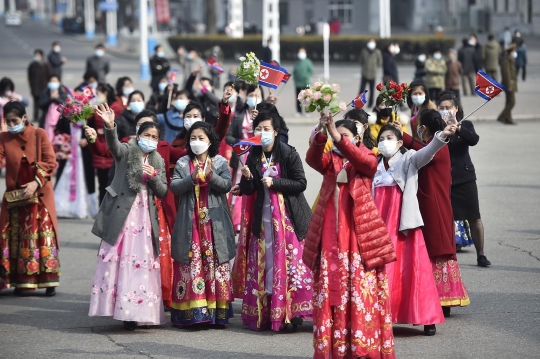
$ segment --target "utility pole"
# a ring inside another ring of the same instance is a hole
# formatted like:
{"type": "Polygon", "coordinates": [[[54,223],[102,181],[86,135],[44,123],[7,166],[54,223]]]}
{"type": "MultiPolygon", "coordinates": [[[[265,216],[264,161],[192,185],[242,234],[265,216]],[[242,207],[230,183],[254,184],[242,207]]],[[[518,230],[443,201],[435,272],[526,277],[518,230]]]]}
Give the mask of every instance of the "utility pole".
{"type": "Polygon", "coordinates": [[[391,38],[391,23],[390,0],[379,0],[379,18],[380,16],[379,33],[381,38],[391,38]]]}
{"type": "Polygon", "coordinates": [[[272,41],[270,45],[272,52],[273,59],[280,62],[280,43],[279,10],[279,0],[263,0],[263,32],[262,45],[265,46],[269,37],[272,37],[272,41]]]}
{"type": "Polygon", "coordinates": [[[115,0],[106,0],[108,7],[110,7],[106,13],[106,18],[107,40],[107,44],[110,46],[117,46],[117,14],[118,2],[115,0]]]}
{"type": "Polygon", "coordinates": [[[243,38],[244,34],[243,23],[243,0],[229,0],[228,6],[228,13],[229,17],[228,22],[230,24],[230,28],[231,32],[230,32],[229,36],[233,38],[243,38]]]}
{"type": "Polygon", "coordinates": [[[139,18],[140,36],[140,77],[142,80],[146,80],[150,78],[149,73],[148,42],[148,5],[147,0],[140,0],[139,18]]]}
{"type": "Polygon", "coordinates": [[[95,17],[94,0],[84,0],[84,21],[85,25],[86,37],[88,39],[92,39],[94,38],[95,30],[95,17]]]}

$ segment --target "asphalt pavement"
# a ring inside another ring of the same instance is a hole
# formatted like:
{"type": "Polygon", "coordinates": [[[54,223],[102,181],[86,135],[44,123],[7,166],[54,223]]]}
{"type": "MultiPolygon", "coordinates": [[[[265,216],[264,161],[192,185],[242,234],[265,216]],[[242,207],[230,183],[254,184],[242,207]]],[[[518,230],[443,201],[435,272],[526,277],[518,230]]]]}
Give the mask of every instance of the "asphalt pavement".
{"type": "MultiPolygon", "coordinates": [[[[486,254],[493,264],[490,268],[477,268],[474,249],[468,248],[458,255],[462,276],[471,298],[469,307],[453,309],[451,318],[438,327],[435,337],[424,337],[422,327],[395,325],[397,358],[437,359],[486,358],[540,358],[540,346],[540,205],[539,122],[525,121],[516,126],[505,126],[492,121],[479,121],[474,124],[480,136],[480,143],[470,151],[477,171],[481,211],[486,231],[486,254]]],[[[174,328],[168,325],[128,332],[123,330],[122,323],[108,318],[89,318],[87,314],[99,240],[90,233],[92,220],[60,220],[60,258],[62,273],[57,295],[51,299],[39,290],[34,297],[14,297],[11,289],[0,292],[0,358],[177,358],[188,359],[205,357],[231,359],[256,358],[311,358],[313,353],[311,323],[306,323],[295,333],[252,332],[241,325],[239,301],[234,303],[235,315],[227,329],[194,332],[174,328]]],[[[31,57],[29,48],[40,47],[47,49],[54,39],[61,39],[64,53],[68,60],[65,79],[68,85],[76,85],[82,73],[84,59],[93,52],[92,44],[73,37],[61,36],[34,24],[25,24],[19,29],[0,27],[0,76],[12,76],[19,92],[25,95],[27,90],[25,69],[31,57]]],[[[288,85],[280,96],[279,107],[291,125],[290,142],[304,158],[306,152],[309,133],[316,120],[314,116],[300,121],[292,118],[292,86],[288,85]]],[[[357,68],[340,65],[331,67],[332,80],[342,85],[344,93],[357,91],[357,68]]],[[[138,61],[112,57],[112,78],[127,74],[137,79],[138,61]]],[[[538,93],[527,94],[519,91],[518,106],[534,115],[540,113],[538,93]]],[[[321,184],[322,177],[305,165],[308,184],[306,194],[309,204],[313,203],[321,184]]],[[[523,86],[534,88],[533,81],[540,76],[538,64],[531,64],[529,80],[523,86]]],[[[486,108],[495,114],[496,100],[486,108]]],[[[5,182],[0,178],[0,194],[4,192],[5,182]]],[[[400,73],[406,76],[408,67],[400,67],[400,73]]],[[[146,82],[136,80],[136,86],[146,86],[146,82]]],[[[471,105],[480,99],[470,97],[471,105]]]]}

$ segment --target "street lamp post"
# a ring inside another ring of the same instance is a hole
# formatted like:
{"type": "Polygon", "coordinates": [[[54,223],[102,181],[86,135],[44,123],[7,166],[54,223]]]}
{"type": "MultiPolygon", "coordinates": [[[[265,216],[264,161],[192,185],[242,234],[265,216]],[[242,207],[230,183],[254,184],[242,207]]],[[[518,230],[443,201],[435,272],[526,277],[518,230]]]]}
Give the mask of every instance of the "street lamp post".
{"type": "Polygon", "coordinates": [[[280,44],[279,13],[279,0],[263,0],[263,37],[262,41],[264,47],[267,43],[267,41],[270,36],[272,37],[272,41],[270,45],[272,52],[273,60],[280,62],[280,44]]]}
{"type": "Polygon", "coordinates": [[[324,60],[324,77],[326,81],[328,81],[330,77],[329,68],[329,45],[330,31],[330,27],[328,23],[324,23],[323,28],[323,38],[324,60]]]}
{"type": "Polygon", "coordinates": [[[140,36],[140,78],[144,80],[149,79],[149,70],[148,47],[148,5],[147,0],[140,0],[139,18],[140,36]]]}
{"type": "Polygon", "coordinates": [[[379,0],[379,17],[380,19],[379,28],[380,38],[387,38],[391,37],[391,33],[390,2],[389,0],[379,0]]]}
{"type": "Polygon", "coordinates": [[[228,20],[230,28],[230,37],[235,38],[243,38],[244,34],[243,27],[243,0],[229,0],[229,6],[228,10],[229,18],[228,20]]]}

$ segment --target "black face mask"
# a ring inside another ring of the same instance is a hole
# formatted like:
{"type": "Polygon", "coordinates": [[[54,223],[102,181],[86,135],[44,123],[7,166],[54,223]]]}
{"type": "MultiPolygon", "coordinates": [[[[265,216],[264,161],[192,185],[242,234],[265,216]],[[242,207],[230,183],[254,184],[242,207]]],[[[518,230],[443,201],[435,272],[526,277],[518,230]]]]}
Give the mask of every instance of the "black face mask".
{"type": "Polygon", "coordinates": [[[392,108],[386,108],[382,109],[379,109],[379,113],[382,118],[385,118],[391,116],[392,112],[392,108]]]}

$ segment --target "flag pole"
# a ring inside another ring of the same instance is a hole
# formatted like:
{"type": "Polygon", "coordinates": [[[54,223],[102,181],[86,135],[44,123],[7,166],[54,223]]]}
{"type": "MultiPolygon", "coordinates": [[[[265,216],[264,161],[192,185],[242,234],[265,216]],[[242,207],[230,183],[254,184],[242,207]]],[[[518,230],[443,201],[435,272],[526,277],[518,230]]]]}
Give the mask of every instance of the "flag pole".
{"type": "Polygon", "coordinates": [[[463,121],[467,119],[469,117],[476,112],[486,104],[490,101],[488,100],[487,100],[473,111],[461,120],[458,123],[458,125],[463,121]]]}
{"type": "Polygon", "coordinates": [[[275,96],[275,97],[279,97],[279,96],[283,89],[287,84],[288,82],[286,83],[282,86],[280,87],[275,96]]]}

